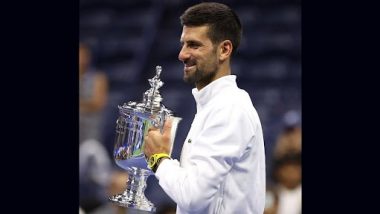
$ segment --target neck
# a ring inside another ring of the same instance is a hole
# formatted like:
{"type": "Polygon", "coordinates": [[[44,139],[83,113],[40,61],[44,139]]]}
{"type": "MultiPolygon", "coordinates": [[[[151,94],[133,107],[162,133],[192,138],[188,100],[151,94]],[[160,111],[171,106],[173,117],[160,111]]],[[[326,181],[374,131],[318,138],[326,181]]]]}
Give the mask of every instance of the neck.
{"type": "Polygon", "coordinates": [[[198,90],[198,91],[202,89],[212,82],[220,78],[231,74],[231,70],[229,62],[224,62],[226,63],[222,63],[215,74],[208,80],[210,81],[204,82],[199,82],[195,83],[195,85],[198,90]]]}

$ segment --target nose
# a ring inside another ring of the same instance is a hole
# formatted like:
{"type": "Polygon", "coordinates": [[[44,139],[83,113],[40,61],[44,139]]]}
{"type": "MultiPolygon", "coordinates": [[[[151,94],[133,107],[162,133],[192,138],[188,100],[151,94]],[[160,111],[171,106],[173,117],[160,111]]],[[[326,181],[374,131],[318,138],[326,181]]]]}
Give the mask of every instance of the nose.
{"type": "Polygon", "coordinates": [[[190,55],[188,51],[186,51],[186,47],[184,46],[183,46],[180,51],[178,57],[179,60],[183,62],[189,58],[190,58],[190,55]]]}

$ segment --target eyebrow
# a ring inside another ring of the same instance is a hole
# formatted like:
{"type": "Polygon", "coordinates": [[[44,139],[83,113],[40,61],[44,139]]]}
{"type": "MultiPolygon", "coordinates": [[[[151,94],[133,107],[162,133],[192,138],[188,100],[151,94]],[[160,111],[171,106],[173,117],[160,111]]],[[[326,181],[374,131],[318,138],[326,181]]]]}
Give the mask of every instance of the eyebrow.
{"type": "MultiPolygon", "coordinates": [[[[186,43],[191,44],[199,45],[203,45],[204,44],[200,41],[194,40],[189,40],[187,41],[186,42],[186,43]]],[[[180,40],[180,43],[182,46],[185,42],[182,40],[180,40]]]]}

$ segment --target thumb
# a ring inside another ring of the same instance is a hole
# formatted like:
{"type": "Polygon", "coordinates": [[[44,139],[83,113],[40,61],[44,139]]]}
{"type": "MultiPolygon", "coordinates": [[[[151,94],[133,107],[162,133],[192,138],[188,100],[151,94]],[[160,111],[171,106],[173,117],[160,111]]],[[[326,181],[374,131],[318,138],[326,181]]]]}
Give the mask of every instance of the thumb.
{"type": "Polygon", "coordinates": [[[163,135],[170,136],[171,132],[172,124],[172,118],[168,118],[165,122],[164,124],[163,131],[163,135]]]}

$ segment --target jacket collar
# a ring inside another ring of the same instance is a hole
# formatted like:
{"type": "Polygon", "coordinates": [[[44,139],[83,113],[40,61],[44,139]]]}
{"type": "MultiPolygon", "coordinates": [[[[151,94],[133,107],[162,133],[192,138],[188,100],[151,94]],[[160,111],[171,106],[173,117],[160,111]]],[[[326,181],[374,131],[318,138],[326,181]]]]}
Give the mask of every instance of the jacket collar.
{"type": "Polygon", "coordinates": [[[228,75],[220,78],[210,83],[200,90],[199,91],[196,87],[192,89],[192,93],[196,102],[197,106],[197,112],[199,111],[209,102],[217,95],[223,90],[228,87],[233,86],[237,87],[236,80],[236,76],[234,75],[228,75]]]}

